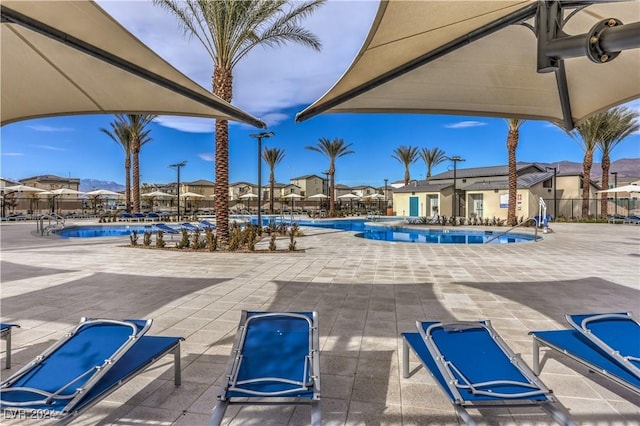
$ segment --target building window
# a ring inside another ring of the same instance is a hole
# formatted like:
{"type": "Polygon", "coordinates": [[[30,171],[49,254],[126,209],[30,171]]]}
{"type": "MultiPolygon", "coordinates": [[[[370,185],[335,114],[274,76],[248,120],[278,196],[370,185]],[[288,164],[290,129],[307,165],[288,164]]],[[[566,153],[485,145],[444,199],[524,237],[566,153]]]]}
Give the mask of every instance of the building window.
{"type": "Polygon", "coordinates": [[[550,179],[544,181],[543,184],[543,188],[552,188],[553,186],[553,181],[550,177],[550,179]]]}

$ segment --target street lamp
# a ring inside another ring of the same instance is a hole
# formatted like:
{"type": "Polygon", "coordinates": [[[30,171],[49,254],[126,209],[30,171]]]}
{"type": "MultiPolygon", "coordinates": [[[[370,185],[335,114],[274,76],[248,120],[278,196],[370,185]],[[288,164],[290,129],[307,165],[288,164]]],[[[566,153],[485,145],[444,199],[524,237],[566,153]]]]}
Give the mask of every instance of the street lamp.
{"type": "MultiPolygon", "coordinates": [[[[614,215],[617,215],[617,206],[618,208],[617,201],[617,192],[614,192],[614,201],[615,205],[614,209],[614,215]]],[[[614,188],[617,188],[617,178],[618,172],[611,172],[611,173],[614,177],[614,188]]]]}
{"type": "Polygon", "coordinates": [[[187,162],[186,161],[182,161],[182,162],[170,165],[169,167],[176,168],[177,170],[177,219],[179,222],[180,218],[180,171],[181,167],[185,166],[187,162]]]}
{"type": "Polygon", "coordinates": [[[453,185],[452,210],[452,214],[455,219],[458,215],[458,212],[456,211],[457,203],[456,201],[457,197],[456,181],[457,177],[457,162],[466,161],[459,156],[446,157],[446,159],[453,161],[454,168],[453,185]]]}
{"type": "MultiPolygon", "coordinates": [[[[258,160],[257,171],[258,177],[257,181],[258,189],[258,196],[257,200],[258,206],[258,214],[257,218],[258,226],[259,233],[261,234],[262,227],[261,214],[261,198],[262,194],[261,181],[261,173],[262,153],[261,144],[263,138],[268,138],[274,136],[274,132],[264,132],[256,134],[250,134],[249,136],[257,139],[258,145],[258,160]]],[[[270,195],[273,197],[273,194],[270,195]]]]}
{"type": "Polygon", "coordinates": [[[553,187],[554,207],[554,216],[553,220],[557,220],[557,187],[556,183],[557,171],[557,167],[546,167],[546,170],[549,171],[553,170],[553,187]]]}

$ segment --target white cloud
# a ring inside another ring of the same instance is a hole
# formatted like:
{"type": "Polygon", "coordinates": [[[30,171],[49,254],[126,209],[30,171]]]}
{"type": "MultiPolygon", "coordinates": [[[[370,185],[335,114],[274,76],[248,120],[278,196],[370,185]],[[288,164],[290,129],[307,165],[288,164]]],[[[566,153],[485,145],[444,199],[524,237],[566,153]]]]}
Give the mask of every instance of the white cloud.
{"type": "Polygon", "coordinates": [[[2,152],[1,155],[4,156],[14,156],[12,157],[24,156],[24,153],[12,152],[2,152]]]}
{"type": "Polygon", "coordinates": [[[57,127],[42,125],[27,125],[26,127],[36,131],[43,132],[70,132],[75,130],[76,129],[64,127],[57,127]]]}
{"type": "Polygon", "coordinates": [[[442,127],[454,129],[465,128],[476,127],[481,126],[485,126],[487,123],[476,121],[461,121],[463,122],[459,122],[445,125],[442,127]]]}
{"type": "Polygon", "coordinates": [[[169,116],[159,116],[153,121],[162,126],[190,133],[213,133],[215,130],[215,120],[208,118],[189,117],[169,116]]]}
{"type": "MultiPolygon", "coordinates": [[[[328,2],[301,24],[317,35],[323,46],[320,52],[294,44],[273,48],[255,48],[234,68],[234,91],[232,104],[268,122],[273,119],[272,125],[287,117],[277,115],[284,109],[312,103],[330,88],[340,77],[351,63],[365,39],[378,6],[378,2],[370,1],[333,1],[328,2]]],[[[99,4],[119,22],[168,62],[205,88],[210,89],[213,70],[212,61],[198,40],[189,40],[181,31],[175,18],[166,11],[149,1],[122,1],[98,0],[99,4]]],[[[185,124],[176,124],[175,118],[160,124],[186,131],[193,126],[185,124]]]]}
{"type": "Polygon", "coordinates": [[[200,153],[202,154],[198,154],[198,155],[202,160],[210,162],[214,162],[215,160],[215,154],[213,153],[200,153]]]}
{"type": "Polygon", "coordinates": [[[67,151],[67,149],[61,148],[56,146],[44,145],[33,145],[33,147],[46,150],[57,151],[67,151]]]}

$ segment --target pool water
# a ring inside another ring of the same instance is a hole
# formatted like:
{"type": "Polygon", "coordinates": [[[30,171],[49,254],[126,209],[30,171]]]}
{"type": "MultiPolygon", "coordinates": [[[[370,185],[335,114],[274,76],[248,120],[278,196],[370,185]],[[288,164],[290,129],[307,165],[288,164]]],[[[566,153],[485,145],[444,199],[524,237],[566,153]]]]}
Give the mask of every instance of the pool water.
{"type": "Polygon", "coordinates": [[[364,232],[357,235],[357,236],[373,240],[418,243],[437,244],[483,244],[487,243],[492,244],[517,243],[534,241],[534,237],[529,235],[514,233],[503,234],[503,231],[483,231],[461,230],[437,229],[389,228],[377,226],[373,227],[365,227],[364,232]]]}
{"type": "MultiPolygon", "coordinates": [[[[357,232],[356,236],[380,241],[436,244],[493,244],[516,243],[535,241],[532,235],[511,232],[503,236],[504,231],[457,229],[446,228],[436,229],[407,228],[397,225],[399,218],[389,218],[386,225],[384,218],[375,222],[370,222],[365,218],[356,218],[352,219],[304,219],[294,221],[301,226],[318,227],[357,232]]],[[[119,237],[131,235],[134,230],[141,236],[146,232],[156,233],[157,229],[152,224],[142,225],[121,225],[87,226],[75,226],[56,231],[56,234],[63,238],[119,237]]],[[[272,220],[278,225],[283,219],[279,217],[265,217],[262,222],[266,226],[272,220]]],[[[252,217],[250,222],[257,224],[257,217],[252,217]]],[[[284,222],[288,224],[292,221],[285,217],[284,222]]]]}
{"type": "Polygon", "coordinates": [[[63,238],[83,238],[106,237],[114,237],[129,236],[135,230],[139,236],[143,235],[145,231],[154,233],[158,230],[151,225],[106,225],[104,226],[76,226],[54,231],[57,235],[63,238]]]}

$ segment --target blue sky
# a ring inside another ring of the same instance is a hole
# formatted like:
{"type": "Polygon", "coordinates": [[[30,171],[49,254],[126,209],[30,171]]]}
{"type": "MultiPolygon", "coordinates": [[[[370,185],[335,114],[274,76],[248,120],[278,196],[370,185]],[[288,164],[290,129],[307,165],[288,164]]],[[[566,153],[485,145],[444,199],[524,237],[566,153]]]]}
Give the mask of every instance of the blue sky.
{"type": "MultiPolygon", "coordinates": [[[[263,146],[284,148],[286,159],[276,168],[276,179],[287,183],[290,178],[306,174],[321,174],[329,167],[326,158],[304,147],[317,144],[319,138],[343,138],[355,153],[337,160],[337,182],[349,185],[367,184],[381,186],[385,178],[393,181],[403,179],[404,167],[390,155],[399,144],[442,149],[449,155],[459,155],[467,161],[460,168],[507,164],[506,142],[507,126],[505,120],[476,117],[424,115],[325,114],[298,124],[294,123],[294,116],[328,90],[348,67],[366,37],[377,8],[377,1],[332,1],[304,23],[324,44],[320,53],[299,46],[265,50],[258,48],[243,60],[235,70],[233,104],[264,120],[276,136],[263,141],[263,146]]],[[[19,179],[44,174],[124,183],[124,156],[121,147],[99,131],[113,120],[113,115],[94,115],[50,118],[24,121],[4,126],[1,130],[1,177],[19,179]]],[[[164,183],[175,181],[176,173],[169,165],[186,159],[187,165],[181,170],[181,180],[214,179],[214,162],[213,120],[161,117],[151,125],[152,142],[144,146],[141,153],[141,183],[164,183]]],[[[210,88],[211,64],[199,44],[184,37],[171,16],[148,1],[109,1],[97,1],[105,10],[167,61],[204,87],[210,88]]],[[[539,162],[582,161],[583,153],[579,145],[561,130],[546,122],[528,121],[521,127],[517,161],[539,162]]],[[[257,142],[248,136],[259,131],[249,126],[233,123],[230,127],[230,181],[257,181],[257,142]]],[[[640,157],[640,134],[635,134],[620,144],[612,153],[612,160],[640,157]]],[[[411,178],[424,179],[425,164],[420,160],[411,167],[411,178]]],[[[435,168],[434,173],[446,171],[450,164],[444,163],[435,168]]],[[[628,106],[640,111],[640,101],[636,100],[628,106]]],[[[263,164],[263,183],[268,179],[268,169],[263,164]]]]}

